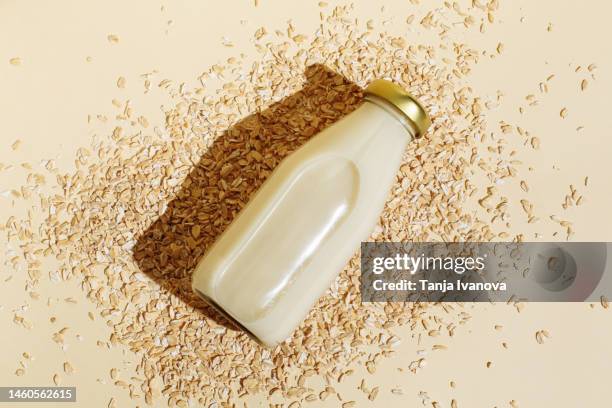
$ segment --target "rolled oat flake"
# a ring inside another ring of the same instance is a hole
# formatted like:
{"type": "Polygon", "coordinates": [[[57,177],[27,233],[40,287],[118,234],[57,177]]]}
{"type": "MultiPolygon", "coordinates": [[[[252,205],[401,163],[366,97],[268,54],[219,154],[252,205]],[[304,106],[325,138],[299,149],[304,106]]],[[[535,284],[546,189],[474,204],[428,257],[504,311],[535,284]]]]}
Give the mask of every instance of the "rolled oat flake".
{"type": "Polygon", "coordinates": [[[311,139],[282,162],[198,264],[193,275],[192,286],[194,291],[236,325],[263,344],[271,347],[285,340],[300,323],[372,230],[383,208],[407,144],[425,133],[431,122],[422,105],[401,87],[387,80],[375,80],[366,87],[364,101],[361,106],[311,139]]]}

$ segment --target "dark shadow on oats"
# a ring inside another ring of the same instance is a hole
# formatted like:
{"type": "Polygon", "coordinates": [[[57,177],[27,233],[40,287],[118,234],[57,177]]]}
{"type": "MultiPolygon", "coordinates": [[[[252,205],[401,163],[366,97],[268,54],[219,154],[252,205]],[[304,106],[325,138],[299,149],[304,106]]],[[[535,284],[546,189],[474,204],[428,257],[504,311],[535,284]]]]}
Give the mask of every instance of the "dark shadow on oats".
{"type": "Polygon", "coordinates": [[[197,296],[191,289],[191,276],[193,270],[206,251],[226,228],[284,157],[288,155],[314,135],[352,111],[358,106],[362,97],[361,88],[319,64],[308,67],[305,73],[307,81],[301,90],[260,112],[256,112],[241,120],[218,137],[186,178],[175,198],[169,204],[167,209],[137,240],[134,250],[134,258],[142,271],[154,279],[160,286],[160,290],[171,292],[187,304],[202,312],[206,316],[227,327],[233,328],[227,320],[197,296]]]}

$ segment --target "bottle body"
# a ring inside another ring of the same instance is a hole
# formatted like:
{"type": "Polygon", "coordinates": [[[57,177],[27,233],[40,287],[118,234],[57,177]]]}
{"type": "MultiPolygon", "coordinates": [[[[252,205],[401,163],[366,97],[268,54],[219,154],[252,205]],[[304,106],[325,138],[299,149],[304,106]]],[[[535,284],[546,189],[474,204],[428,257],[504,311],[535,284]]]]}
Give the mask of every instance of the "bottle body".
{"type": "Polygon", "coordinates": [[[193,276],[193,289],[232,320],[265,345],[272,346],[287,338],[329,286],[375,225],[394,179],[406,146],[414,137],[414,129],[390,106],[385,106],[385,102],[372,96],[351,113],[314,137],[282,162],[198,264],[193,276]]]}

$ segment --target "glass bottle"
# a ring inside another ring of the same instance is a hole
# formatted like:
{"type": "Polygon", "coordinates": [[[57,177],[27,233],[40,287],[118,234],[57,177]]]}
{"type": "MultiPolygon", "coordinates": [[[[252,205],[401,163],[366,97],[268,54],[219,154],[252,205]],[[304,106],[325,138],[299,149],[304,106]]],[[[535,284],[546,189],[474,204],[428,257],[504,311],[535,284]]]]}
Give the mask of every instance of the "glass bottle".
{"type": "Polygon", "coordinates": [[[398,85],[386,80],[374,80],[365,90],[364,102],[354,111],[316,135],[291,155],[284,159],[198,264],[192,277],[192,287],[199,295],[236,325],[266,346],[273,346],[286,339],[305,317],[316,301],[322,295],[358,248],[361,241],[367,239],[383,208],[407,144],[424,133],[432,122],[419,102],[398,85]]]}

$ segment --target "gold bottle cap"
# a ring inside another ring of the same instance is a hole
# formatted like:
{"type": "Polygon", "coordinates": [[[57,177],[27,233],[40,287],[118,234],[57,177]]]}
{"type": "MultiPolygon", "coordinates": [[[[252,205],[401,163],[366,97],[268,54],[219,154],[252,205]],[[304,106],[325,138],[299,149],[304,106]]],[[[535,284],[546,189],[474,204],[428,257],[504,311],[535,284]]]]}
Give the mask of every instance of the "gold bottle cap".
{"type": "Polygon", "coordinates": [[[381,79],[378,79],[371,82],[364,90],[365,95],[371,95],[383,99],[391,104],[401,112],[409,121],[413,126],[417,133],[415,137],[421,137],[426,131],[431,124],[431,120],[422,105],[412,96],[400,86],[390,81],[381,79]]]}

